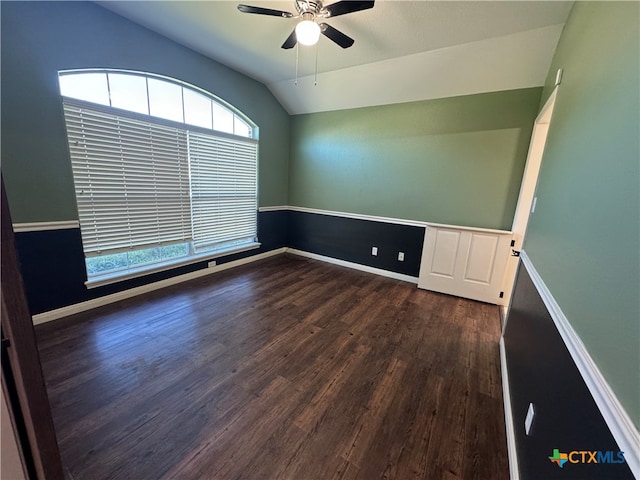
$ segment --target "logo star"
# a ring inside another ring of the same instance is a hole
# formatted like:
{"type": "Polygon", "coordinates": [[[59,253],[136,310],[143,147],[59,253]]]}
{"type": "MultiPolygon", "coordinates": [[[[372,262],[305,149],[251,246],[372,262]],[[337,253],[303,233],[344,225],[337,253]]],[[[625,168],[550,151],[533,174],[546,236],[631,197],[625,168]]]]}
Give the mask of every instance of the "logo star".
{"type": "Polygon", "coordinates": [[[551,462],[553,462],[557,464],[561,469],[568,460],[568,455],[565,453],[560,453],[559,449],[554,449],[553,452],[553,456],[548,457],[551,462]]]}

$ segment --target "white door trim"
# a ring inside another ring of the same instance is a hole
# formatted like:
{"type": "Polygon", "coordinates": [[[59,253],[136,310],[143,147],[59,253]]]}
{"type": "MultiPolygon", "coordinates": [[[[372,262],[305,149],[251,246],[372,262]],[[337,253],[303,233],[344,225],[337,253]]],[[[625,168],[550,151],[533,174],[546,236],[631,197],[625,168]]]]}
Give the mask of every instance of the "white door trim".
{"type": "MultiPolygon", "coordinates": [[[[550,125],[558,93],[559,86],[556,86],[542,108],[535,121],[519,195],[512,226],[513,238],[515,243],[513,250],[520,251],[522,250],[530,215],[537,199],[535,195],[537,187],[539,174],[542,162],[550,125]]],[[[512,255],[507,262],[502,290],[508,306],[510,304],[518,264],[518,258],[512,255]]],[[[503,318],[508,318],[508,307],[503,318]]]]}

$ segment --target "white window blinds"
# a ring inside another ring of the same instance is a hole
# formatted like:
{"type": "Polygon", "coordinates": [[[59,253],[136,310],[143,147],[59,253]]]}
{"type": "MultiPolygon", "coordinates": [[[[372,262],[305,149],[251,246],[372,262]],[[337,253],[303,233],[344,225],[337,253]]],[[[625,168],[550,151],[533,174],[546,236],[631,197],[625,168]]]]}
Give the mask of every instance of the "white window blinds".
{"type": "Polygon", "coordinates": [[[254,142],[189,132],[189,153],[190,161],[194,247],[196,251],[231,243],[255,241],[257,227],[256,222],[257,199],[256,195],[257,159],[257,146],[254,142]]]}
{"type": "Polygon", "coordinates": [[[221,137],[134,118],[109,111],[104,107],[87,106],[82,103],[65,99],[64,107],[83,243],[86,256],[145,248],[152,246],[193,241],[196,252],[255,240],[257,233],[257,145],[255,141],[221,137]]]}
{"type": "Polygon", "coordinates": [[[137,120],[66,102],[64,107],[84,250],[87,256],[164,244],[184,242],[191,239],[187,135],[184,130],[137,120]]]}

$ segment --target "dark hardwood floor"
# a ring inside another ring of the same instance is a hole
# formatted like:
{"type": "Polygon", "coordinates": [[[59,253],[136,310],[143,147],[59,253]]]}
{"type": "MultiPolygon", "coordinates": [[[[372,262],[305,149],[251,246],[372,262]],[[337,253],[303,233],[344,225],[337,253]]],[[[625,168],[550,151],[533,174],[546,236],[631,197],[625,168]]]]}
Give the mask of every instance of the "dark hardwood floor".
{"type": "Polygon", "coordinates": [[[66,474],[72,480],[133,479],[364,479],[508,479],[508,468],[499,363],[499,311],[495,306],[424,291],[410,284],[294,256],[281,255],[43,325],[37,329],[39,347],[66,474]]]}

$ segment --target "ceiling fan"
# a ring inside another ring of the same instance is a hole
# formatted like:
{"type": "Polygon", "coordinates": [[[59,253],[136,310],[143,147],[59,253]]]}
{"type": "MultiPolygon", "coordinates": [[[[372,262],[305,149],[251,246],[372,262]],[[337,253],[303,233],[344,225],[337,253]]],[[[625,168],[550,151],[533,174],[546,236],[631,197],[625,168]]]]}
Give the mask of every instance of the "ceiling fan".
{"type": "Polygon", "coordinates": [[[302,19],[282,45],[282,49],[291,49],[298,43],[305,45],[314,45],[322,34],[343,48],[350,48],[355,41],[345,34],[326,23],[318,23],[317,19],[324,19],[368,9],[373,8],[375,1],[361,1],[343,0],[326,6],[319,0],[315,1],[307,0],[294,0],[296,14],[284,11],[241,4],[237,6],[239,12],[288,18],[298,18],[302,19]]]}

